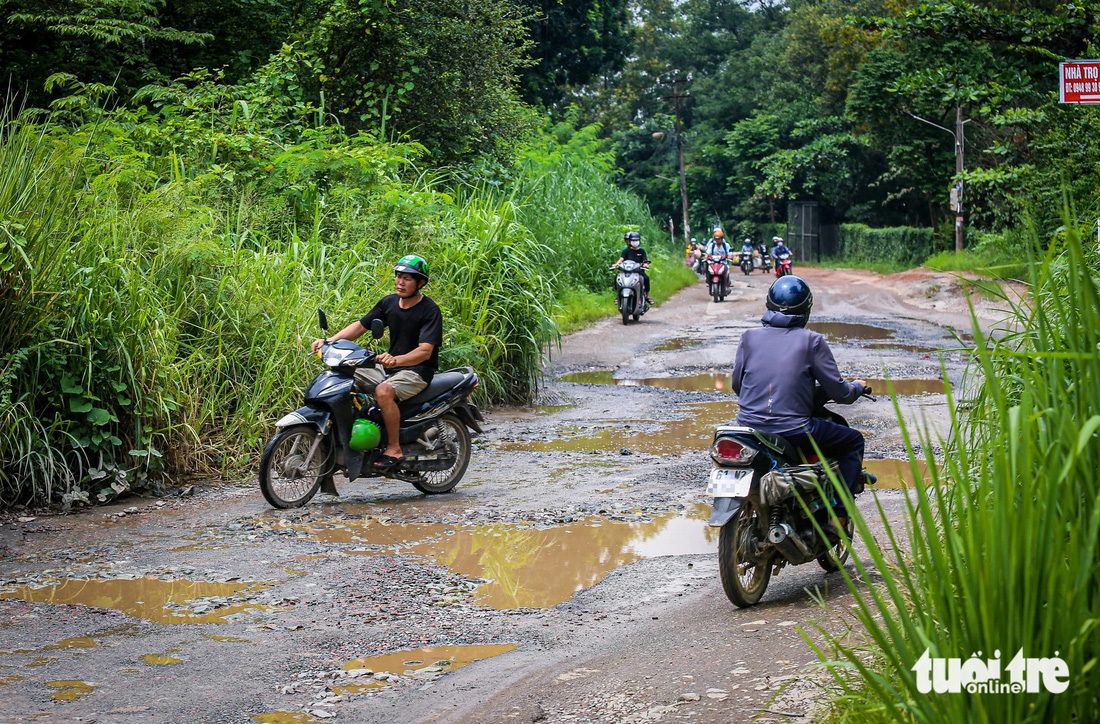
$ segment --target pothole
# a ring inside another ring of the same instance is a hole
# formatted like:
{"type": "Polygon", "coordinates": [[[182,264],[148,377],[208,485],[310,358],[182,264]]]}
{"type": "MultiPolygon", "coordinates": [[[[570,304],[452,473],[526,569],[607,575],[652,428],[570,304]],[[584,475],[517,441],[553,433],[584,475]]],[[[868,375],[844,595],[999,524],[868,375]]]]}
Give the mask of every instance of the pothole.
{"type": "Polygon", "coordinates": [[[50,694],[50,698],[56,701],[74,701],[90,694],[97,688],[97,686],[80,680],[60,680],[54,681],[46,682],[46,686],[57,689],[50,694]]]}
{"type": "Polygon", "coordinates": [[[246,600],[248,596],[273,584],[262,582],[239,582],[219,583],[188,580],[164,580],[148,577],[136,577],[132,579],[68,578],[55,581],[9,584],[0,589],[0,599],[14,598],[30,602],[63,605],[79,604],[95,608],[114,609],[148,621],[165,624],[225,623],[230,616],[251,610],[266,611],[269,607],[246,600]]]}
{"type": "Polygon", "coordinates": [[[807,324],[806,328],[819,333],[826,337],[831,342],[842,342],[866,340],[883,340],[893,338],[896,334],[896,330],[862,323],[812,321],[807,324]]]}
{"type": "Polygon", "coordinates": [[[400,553],[420,556],[459,574],[483,581],[469,592],[459,587],[434,592],[438,605],[452,605],[468,598],[474,603],[499,609],[548,608],[570,599],[576,592],[599,583],[610,570],[642,559],[661,556],[715,553],[718,532],[706,525],[711,508],[701,503],[676,514],[649,516],[626,512],[616,515],[606,514],[563,525],[527,524],[522,523],[466,526],[439,524],[390,524],[368,517],[330,525],[284,523],[288,527],[295,527],[324,542],[356,545],[360,548],[349,552],[368,554],[400,553]]]}
{"type": "MultiPolygon", "coordinates": [[[[674,390],[708,392],[733,393],[731,385],[732,377],[730,373],[714,372],[677,377],[657,378],[635,378],[615,379],[613,370],[598,370],[567,374],[561,377],[561,381],[593,384],[627,386],[648,386],[674,390]]],[[[896,394],[900,396],[920,395],[925,393],[940,394],[944,392],[943,380],[935,378],[900,378],[891,380],[896,394]]],[[[886,386],[884,378],[865,379],[874,389],[877,394],[886,394],[886,386]]]]}
{"type": "Polygon", "coordinates": [[[700,339],[685,337],[675,337],[667,340],[653,347],[651,351],[676,351],[699,346],[703,343],[700,339]]]}
{"type": "MultiPolygon", "coordinates": [[[[898,489],[914,487],[915,481],[909,461],[895,458],[887,458],[885,459],[864,459],[863,464],[864,469],[878,477],[875,489],[898,489]]],[[[926,462],[919,459],[916,463],[922,480],[926,484],[931,483],[931,478],[926,462]]]]}
{"type": "Polygon", "coordinates": [[[615,451],[625,448],[633,452],[661,455],[678,455],[688,450],[704,449],[712,441],[715,427],[734,419],[738,409],[735,401],[685,404],[679,408],[690,416],[685,419],[655,422],[643,421],[608,421],[602,429],[580,428],[555,432],[554,439],[502,441],[493,443],[494,447],[502,450],[548,452],[575,452],[582,453],[615,451]]]}
{"type": "Polygon", "coordinates": [[[423,680],[432,680],[477,661],[498,656],[518,648],[518,644],[494,644],[490,645],[463,645],[428,647],[357,659],[346,662],[342,667],[348,678],[342,680],[347,682],[332,689],[337,694],[353,694],[362,693],[385,686],[403,678],[423,680]]]}

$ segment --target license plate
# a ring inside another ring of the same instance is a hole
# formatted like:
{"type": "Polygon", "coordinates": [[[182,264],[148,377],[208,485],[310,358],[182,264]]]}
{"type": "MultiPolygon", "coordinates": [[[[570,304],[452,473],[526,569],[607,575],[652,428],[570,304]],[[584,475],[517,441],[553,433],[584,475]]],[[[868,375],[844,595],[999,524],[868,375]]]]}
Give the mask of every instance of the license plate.
{"type": "Polygon", "coordinates": [[[753,470],[738,470],[718,468],[711,471],[705,494],[716,497],[747,497],[750,492],[753,474],[753,470]]]}

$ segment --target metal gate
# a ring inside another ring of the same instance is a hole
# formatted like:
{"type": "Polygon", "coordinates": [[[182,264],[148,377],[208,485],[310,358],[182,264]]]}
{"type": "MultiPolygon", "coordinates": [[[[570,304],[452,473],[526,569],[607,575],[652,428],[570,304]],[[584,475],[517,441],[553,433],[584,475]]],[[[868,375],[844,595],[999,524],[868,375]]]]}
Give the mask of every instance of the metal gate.
{"type": "Polygon", "coordinates": [[[791,248],[796,260],[803,261],[819,258],[821,254],[820,241],[820,211],[818,201],[793,201],[789,203],[787,246],[791,248]]]}

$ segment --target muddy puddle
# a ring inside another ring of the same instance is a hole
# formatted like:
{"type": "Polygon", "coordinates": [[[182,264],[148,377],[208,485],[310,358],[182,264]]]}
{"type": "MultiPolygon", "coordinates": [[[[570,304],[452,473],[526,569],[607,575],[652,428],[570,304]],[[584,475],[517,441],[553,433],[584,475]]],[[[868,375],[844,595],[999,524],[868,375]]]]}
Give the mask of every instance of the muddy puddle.
{"type": "MultiPolygon", "coordinates": [[[[896,379],[891,378],[889,382],[892,387],[894,394],[900,397],[909,396],[918,396],[926,394],[945,394],[945,384],[942,379],[932,378],[918,378],[896,379]]],[[[869,378],[865,380],[872,388],[873,394],[887,396],[889,392],[887,385],[887,380],[880,378],[869,378]]]]}
{"type": "Polygon", "coordinates": [[[702,345],[702,341],[694,338],[682,337],[677,337],[665,341],[653,347],[651,351],[677,351],[702,345]]]}
{"type": "Polygon", "coordinates": [[[50,698],[56,701],[74,701],[90,694],[97,688],[96,685],[78,680],[61,680],[46,682],[46,686],[56,689],[50,694],[50,698]]]}
{"type": "Polygon", "coordinates": [[[710,506],[699,504],[678,513],[647,518],[626,513],[619,520],[601,516],[556,526],[517,524],[462,526],[442,524],[388,524],[372,518],[348,519],[336,525],[292,526],[307,530],[312,537],[325,542],[358,545],[362,548],[349,552],[415,554],[470,578],[487,579],[470,595],[473,603],[499,609],[548,608],[570,599],[578,591],[595,585],[611,570],[642,559],[657,556],[714,553],[717,543],[717,532],[706,525],[710,506]]]}
{"type": "Polygon", "coordinates": [[[607,423],[604,428],[568,428],[557,431],[557,438],[550,440],[501,441],[493,444],[497,449],[520,451],[589,453],[594,452],[616,452],[624,448],[634,452],[659,455],[679,455],[685,452],[704,450],[712,441],[715,427],[728,422],[737,415],[737,405],[733,400],[682,405],[678,409],[690,416],[682,420],[668,421],[627,420],[607,423]]]}
{"type": "Polygon", "coordinates": [[[202,623],[225,623],[228,616],[245,612],[249,609],[268,610],[265,606],[247,602],[244,598],[247,594],[256,592],[273,584],[258,582],[213,583],[187,580],[164,580],[148,577],[140,577],[132,579],[65,579],[43,585],[29,585],[5,586],[0,589],[0,599],[14,598],[30,602],[64,605],[82,604],[90,607],[114,609],[148,621],[165,624],[202,623]]]}
{"type": "Polygon", "coordinates": [[[322,724],[325,720],[316,718],[305,712],[297,712],[276,711],[253,715],[251,720],[264,724],[322,724]]]}
{"type": "Polygon", "coordinates": [[[386,673],[404,677],[432,679],[463,667],[474,662],[503,654],[518,648],[518,644],[497,644],[493,645],[466,645],[427,647],[419,649],[400,651],[382,655],[357,659],[346,662],[342,668],[346,671],[359,673],[363,679],[334,688],[334,694],[355,694],[386,686],[388,682],[383,679],[374,679],[372,675],[386,673]]]}
{"type": "MultiPolygon", "coordinates": [[[[649,386],[668,389],[709,392],[733,393],[731,386],[731,374],[718,372],[692,375],[680,377],[654,378],[615,379],[611,369],[568,374],[561,377],[561,381],[624,386],[649,386]]],[[[943,380],[932,378],[891,379],[896,395],[903,396],[921,395],[926,393],[941,394],[945,391],[943,380]]],[[[883,379],[869,379],[865,380],[870,383],[876,394],[886,394],[886,385],[883,379]]]]}
{"type": "Polygon", "coordinates": [[[833,322],[819,322],[811,321],[805,326],[809,329],[824,335],[829,342],[845,342],[869,340],[882,340],[894,338],[897,330],[861,323],[833,322]]]}
{"type": "MultiPolygon", "coordinates": [[[[878,480],[873,489],[898,489],[914,487],[915,481],[910,463],[905,460],[893,458],[885,459],[865,459],[863,466],[865,470],[877,476],[878,480]]],[[[923,483],[930,483],[931,479],[926,462],[918,459],[917,464],[923,483]]]]}

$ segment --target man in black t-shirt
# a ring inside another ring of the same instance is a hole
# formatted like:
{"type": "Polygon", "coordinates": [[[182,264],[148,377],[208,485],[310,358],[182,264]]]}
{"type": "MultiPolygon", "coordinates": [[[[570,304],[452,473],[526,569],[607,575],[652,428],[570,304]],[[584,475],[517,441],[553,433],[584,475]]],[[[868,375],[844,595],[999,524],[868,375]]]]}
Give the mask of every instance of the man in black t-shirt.
{"type": "Polygon", "coordinates": [[[650,263],[646,253],[640,246],[640,236],[639,232],[627,232],[624,236],[627,245],[622,252],[620,258],[611,266],[614,268],[624,261],[633,261],[637,263],[643,264],[641,275],[643,279],[647,303],[651,305],[655,302],[649,297],[650,285],[650,281],[646,271],[650,263]]]}
{"type": "MultiPolygon", "coordinates": [[[[429,267],[425,260],[415,255],[406,255],[394,267],[396,293],[382,298],[361,320],[354,322],[332,337],[329,341],[345,339],[354,341],[367,332],[373,319],[381,319],[390,332],[390,350],[376,356],[377,367],[356,369],[354,391],[374,394],[382,415],[387,434],[387,446],[381,458],[373,464],[376,468],[387,469],[397,465],[403,456],[399,441],[400,415],[397,402],[411,398],[426,388],[437,370],[439,349],[442,343],[442,314],[437,304],[419,291],[429,281],[429,267]]],[[[315,351],[320,348],[324,341],[316,339],[311,347],[315,351]]]]}

